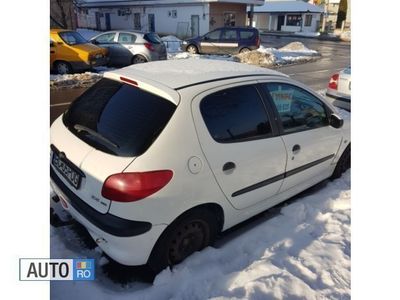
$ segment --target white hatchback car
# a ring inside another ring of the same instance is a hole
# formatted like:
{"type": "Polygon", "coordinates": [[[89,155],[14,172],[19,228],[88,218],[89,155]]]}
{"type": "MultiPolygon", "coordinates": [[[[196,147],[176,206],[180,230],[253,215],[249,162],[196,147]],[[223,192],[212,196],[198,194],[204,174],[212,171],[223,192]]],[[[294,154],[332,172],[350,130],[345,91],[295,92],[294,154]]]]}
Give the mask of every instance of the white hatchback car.
{"type": "Polygon", "coordinates": [[[164,61],[132,66],[106,73],[103,78],[71,104],[67,111],[54,122],[51,128],[51,184],[66,210],[87,229],[100,248],[111,258],[124,265],[149,265],[156,273],[169,265],[177,264],[193,253],[211,244],[219,233],[289,198],[329,177],[338,177],[350,164],[350,122],[338,116],[334,107],[312,90],[282,74],[272,70],[231,62],[190,60],[164,61]]]}

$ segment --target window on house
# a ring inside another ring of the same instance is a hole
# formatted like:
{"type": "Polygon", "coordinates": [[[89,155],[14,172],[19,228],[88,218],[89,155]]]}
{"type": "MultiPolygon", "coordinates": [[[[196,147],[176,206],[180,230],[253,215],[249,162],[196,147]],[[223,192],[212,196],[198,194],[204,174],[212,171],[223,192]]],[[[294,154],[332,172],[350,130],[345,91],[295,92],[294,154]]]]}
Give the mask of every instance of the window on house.
{"type": "Polygon", "coordinates": [[[140,13],[134,13],[134,29],[137,30],[141,30],[141,18],[140,13]]]}
{"type": "Polygon", "coordinates": [[[311,26],[312,22],[312,15],[306,15],[305,18],[305,22],[304,26],[309,27],[311,26]]]}
{"type": "Polygon", "coordinates": [[[224,13],[224,26],[233,26],[231,27],[235,26],[235,13],[224,13]]]}
{"type": "Polygon", "coordinates": [[[301,26],[301,19],[302,19],[300,14],[296,15],[287,15],[286,26],[301,26]]]}

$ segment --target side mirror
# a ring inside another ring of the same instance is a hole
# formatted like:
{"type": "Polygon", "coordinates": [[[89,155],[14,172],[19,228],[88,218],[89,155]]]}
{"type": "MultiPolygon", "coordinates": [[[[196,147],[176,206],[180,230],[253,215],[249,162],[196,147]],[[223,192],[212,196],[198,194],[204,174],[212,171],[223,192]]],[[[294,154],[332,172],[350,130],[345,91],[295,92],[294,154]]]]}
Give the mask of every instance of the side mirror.
{"type": "Polygon", "coordinates": [[[93,44],[97,45],[98,44],[100,43],[96,40],[91,40],[90,42],[93,44]]]}
{"type": "Polygon", "coordinates": [[[208,36],[204,36],[203,39],[204,40],[209,40],[209,37],[208,36]]]}
{"type": "Polygon", "coordinates": [[[335,128],[340,128],[342,127],[344,122],[342,118],[341,118],[337,115],[336,114],[332,114],[330,117],[329,122],[330,126],[334,127],[335,128]]]}

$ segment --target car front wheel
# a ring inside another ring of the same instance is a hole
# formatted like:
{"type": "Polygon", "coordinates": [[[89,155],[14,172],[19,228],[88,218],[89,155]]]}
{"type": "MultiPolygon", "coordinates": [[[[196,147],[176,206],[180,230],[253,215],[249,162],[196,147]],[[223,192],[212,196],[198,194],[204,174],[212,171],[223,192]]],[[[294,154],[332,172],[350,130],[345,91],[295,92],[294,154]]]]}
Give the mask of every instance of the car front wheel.
{"type": "Polygon", "coordinates": [[[194,45],[190,45],[186,48],[187,52],[188,52],[192,54],[198,54],[198,50],[196,46],[194,45]]]}
{"type": "Polygon", "coordinates": [[[55,63],[55,69],[57,72],[57,73],[62,75],[66,74],[70,74],[72,73],[72,69],[71,65],[67,62],[63,61],[59,61],[55,63]]]}
{"type": "Polygon", "coordinates": [[[351,164],[351,149],[349,144],[346,149],[343,152],[339,160],[331,177],[331,179],[335,179],[341,177],[342,173],[343,173],[348,169],[350,168],[351,164]]]}

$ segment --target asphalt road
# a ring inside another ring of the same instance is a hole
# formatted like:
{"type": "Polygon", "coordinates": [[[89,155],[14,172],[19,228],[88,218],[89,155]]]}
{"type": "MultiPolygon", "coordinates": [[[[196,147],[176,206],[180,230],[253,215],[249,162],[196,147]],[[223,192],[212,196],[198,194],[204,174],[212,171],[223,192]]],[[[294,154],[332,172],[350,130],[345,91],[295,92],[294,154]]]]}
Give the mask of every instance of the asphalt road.
{"type": "MultiPolygon", "coordinates": [[[[321,55],[321,59],[310,63],[280,67],[278,71],[286,74],[318,91],[326,88],[328,82],[332,74],[350,65],[350,43],[344,42],[324,41],[315,39],[294,37],[262,35],[261,40],[263,46],[269,48],[279,48],[284,46],[291,42],[300,41],[308,48],[318,51],[321,55]]],[[[84,88],[76,89],[50,90],[50,123],[52,123],[68,106],[74,99],[84,92],[84,88]]]]}

